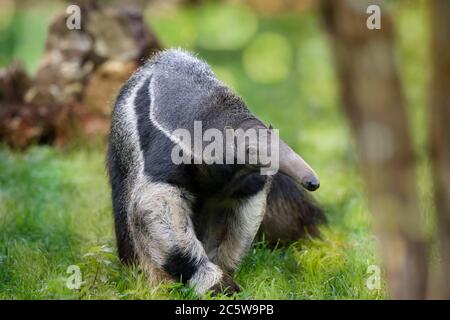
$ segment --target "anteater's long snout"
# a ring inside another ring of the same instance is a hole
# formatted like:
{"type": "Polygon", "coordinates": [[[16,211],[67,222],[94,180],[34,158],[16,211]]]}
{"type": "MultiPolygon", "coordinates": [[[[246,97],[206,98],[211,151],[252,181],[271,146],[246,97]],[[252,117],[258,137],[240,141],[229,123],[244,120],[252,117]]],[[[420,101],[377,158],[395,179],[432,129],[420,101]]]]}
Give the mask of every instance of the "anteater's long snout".
{"type": "Polygon", "coordinates": [[[319,188],[320,184],[320,181],[317,175],[311,167],[295,152],[283,141],[279,138],[279,170],[284,173],[293,178],[296,182],[300,184],[306,189],[310,191],[313,191],[319,188]]]}

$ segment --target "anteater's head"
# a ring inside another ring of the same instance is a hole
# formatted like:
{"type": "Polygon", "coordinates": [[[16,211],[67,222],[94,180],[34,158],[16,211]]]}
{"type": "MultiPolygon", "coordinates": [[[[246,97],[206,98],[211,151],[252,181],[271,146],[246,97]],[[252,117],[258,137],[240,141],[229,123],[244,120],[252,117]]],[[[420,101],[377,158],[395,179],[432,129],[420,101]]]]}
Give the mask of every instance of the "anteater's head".
{"type": "MultiPolygon", "coordinates": [[[[243,141],[249,153],[261,155],[270,155],[271,161],[278,161],[277,170],[289,176],[306,189],[310,191],[314,191],[319,188],[320,184],[318,176],[308,163],[282,140],[271,126],[267,127],[259,120],[255,117],[248,118],[239,126],[247,130],[250,128],[255,129],[258,133],[258,144],[252,144],[247,141],[243,141]],[[272,156],[274,152],[278,153],[277,157],[272,156]],[[262,134],[266,137],[260,139],[262,134]]],[[[257,167],[263,168],[268,166],[267,162],[262,161],[258,156],[258,159],[257,167]]],[[[269,166],[273,166],[273,164],[269,164],[269,166]]]]}

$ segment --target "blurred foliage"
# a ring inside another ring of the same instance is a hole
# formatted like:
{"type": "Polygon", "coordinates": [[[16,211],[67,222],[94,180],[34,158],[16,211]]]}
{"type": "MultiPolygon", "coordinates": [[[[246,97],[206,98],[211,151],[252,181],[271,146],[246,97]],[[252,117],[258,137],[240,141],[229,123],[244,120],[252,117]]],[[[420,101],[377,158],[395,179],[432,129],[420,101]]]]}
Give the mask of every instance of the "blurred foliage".
{"type": "Polygon", "coordinates": [[[288,42],[283,36],[273,33],[265,33],[260,35],[259,35],[248,45],[243,54],[243,62],[244,68],[250,78],[256,82],[263,83],[276,83],[285,79],[289,73],[292,67],[292,51],[288,42]]]}
{"type": "MultiPolygon", "coordinates": [[[[256,243],[236,276],[244,288],[239,298],[334,299],[359,298],[385,298],[385,289],[371,291],[366,288],[367,266],[379,263],[375,253],[376,242],[371,232],[371,220],[366,205],[351,136],[340,110],[338,92],[326,40],[315,10],[258,16],[249,7],[223,2],[209,2],[199,7],[191,6],[146,12],[147,20],[165,46],[179,46],[195,52],[212,66],[217,75],[243,97],[251,110],[264,121],[280,129],[280,135],[314,167],[321,178],[321,188],[314,194],[325,208],[330,221],[329,226],[323,228],[325,240],[302,240],[287,248],[270,249],[263,243],[256,243]]],[[[101,251],[102,246],[114,249],[114,240],[109,193],[104,166],[104,147],[87,148],[78,146],[61,151],[46,147],[36,147],[20,155],[0,147],[0,298],[119,298],[128,299],[193,298],[194,292],[178,284],[149,288],[144,275],[135,268],[121,266],[119,262],[101,251]],[[72,291],[65,287],[66,267],[73,264],[80,265],[89,290],[72,291]],[[98,269],[109,281],[94,281],[98,269]]],[[[429,169],[424,159],[426,124],[427,53],[428,34],[424,1],[391,1],[390,5],[398,28],[398,60],[404,82],[413,133],[421,160],[420,179],[425,182],[420,186],[422,198],[430,199],[429,169]]],[[[0,16],[0,64],[4,65],[14,57],[24,59],[29,70],[35,70],[43,49],[46,26],[57,6],[44,4],[18,12],[18,21],[7,25],[0,16]],[[13,43],[12,50],[6,50],[5,41],[13,43]]],[[[427,223],[432,227],[430,201],[425,201],[424,210],[427,223]]]]}
{"type": "Polygon", "coordinates": [[[206,5],[199,10],[199,18],[198,43],[202,48],[216,50],[226,50],[241,49],[255,33],[257,31],[258,21],[256,16],[248,7],[241,5],[219,5],[206,5]]]}
{"type": "Polygon", "coordinates": [[[10,63],[12,59],[19,59],[24,62],[28,70],[35,71],[43,52],[46,36],[47,26],[55,13],[64,8],[64,3],[60,1],[48,1],[36,2],[24,1],[4,0],[0,2],[0,68],[10,63]]]}

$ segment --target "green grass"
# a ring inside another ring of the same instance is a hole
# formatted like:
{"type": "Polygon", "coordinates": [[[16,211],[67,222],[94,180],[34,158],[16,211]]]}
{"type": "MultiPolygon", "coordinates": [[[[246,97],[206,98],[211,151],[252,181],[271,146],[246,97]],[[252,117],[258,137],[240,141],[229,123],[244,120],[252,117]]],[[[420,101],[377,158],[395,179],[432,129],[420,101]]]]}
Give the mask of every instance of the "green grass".
{"type": "MultiPolygon", "coordinates": [[[[194,294],[188,289],[176,284],[155,289],[148,286],[144,275],[138,269],[121,265],[115,255],[110,199],[103,161],[104,150],[90,149],[58,151],[49,147],[35,147],[23,154],[3,150],[0,157],[0,299],[42,299],[51,298],[76,299],[80,298],[119,299],[194,298],[194,294]],[[65,284],[69,276],[66,272],[69,265],[77,265],[81,268],[84,283],[79,291],[68,289],[65,284]]],[[[370,291],[365,287],[367,266],[376,263],[373,253],[373,239],[370,235],[369,223],[361,199],[346,192],[347,203],[328,211],[346,211],[341,222],[334,222],[328,227],[323,229],[325,240],[302,240],[287,248],[271,249],[263,243],[255,243],[236,276],[245,290],[236,297],[246,299],[259,298],[296,299],[380,298],[384,295],[383,291],[370,291]]],[[[332,222],[339,215],[330,212],[332,222]]]]}
{"type": "MultiPolygon", "coordinates": [[[[237,273],[237,280],[245,290],[234,298],[248,299],[382,299],[386,297],[384,281],[380,290],[369,290],[366,285],[369,275],[367,267],[380,264],[375,251],[376,241],[371,229],[371,218],[366,205],[351,136],[339,107],[337,90],[326,41],[314,11],[268,17],[245,17],[253,13],[228,7],[217,21],[205,18],[218,12],[214,5],[207,5],[199,10],[187,9],[148,15],[148,20],[166,46],[184,46],[194,51],[211,64],[219,76],[243,96],[251,110],[266,122],[280,129],[280,135],[302,155],[316,170],[321,178],[321,188],[314,194],[327,212],[329,224],[322,228],[323,240],[304,239],[284,248],[268,248],[264,242],[255,243],[237,273]],[[201,31],[209,26],[226,33],[227,15],[232,16],[240,11],[238,22],[242,20],[243,36],[227,35],[223,41],[207,41],[216,33],[201,31]],[[258,46],[274,37],[263,36],[267,33],[278,35],[283,48],[272,50],[269,44],[264,55],[258,55],[258,46]],[[274,78],[259,75],[259,71],[276,56],[284,57],[283,61],[275,65],[274,78]]],[[[109,188],[104,167],[105,146],[78,146],[60,150],[44,146],[34,147],[21,154],[0,146],[0,299],[180,299],[197,298],[191,290],[179,284],[163,285],[155,288],[148,285],[145,276],[138,268],[122,266],[116,257],[109,188]],[[67,288],[67,267],[77,265],[82,270],[83,283],[79,291],[67,288]]],[[[393,5],[399,24],[401,69],[405,82],[414,134],[419,150],[423,150],[426,129],[423,106],[426,97],[422,91],[426,80],[426,50],[416,42],[425,42],[423,2],[416,6],[393,5]],[[416,30],[417,39],[408,36],[411,23],[416,30]]],[[[35,55],[19,46],[19,56],[24,57],[30,70],[34,69],[42,50],[42,42],[34,41],[35,55]]],[[[29,18],[21,31],[29,38],[34,30],[41,30],[46,21],[29,18]]],[[[420,175],[427,176],[426,164],[420,175]]],[[[423,198],[431,196],[422,190],[423,198]]]]}

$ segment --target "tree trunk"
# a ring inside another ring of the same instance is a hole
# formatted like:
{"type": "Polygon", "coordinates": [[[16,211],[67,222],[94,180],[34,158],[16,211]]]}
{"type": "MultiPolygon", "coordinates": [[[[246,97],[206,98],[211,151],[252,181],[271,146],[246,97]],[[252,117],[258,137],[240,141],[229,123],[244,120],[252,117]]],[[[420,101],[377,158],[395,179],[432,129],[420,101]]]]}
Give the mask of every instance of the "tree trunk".
{"type": "Polygon", "coordinates": [[[366,186],[369,207],[373,215],[375,231],[379,240],[379,246],[386,274],[390,296],[395,299],[421,299],[425,297],[428,264],[426,243],[421,225],[416,184],[416,159],[410,135],[405,106],[405,101],[394,58],[394,48],[393,27],[391,19],[387,12],[382,8],[381,30],[369,30],[366,25],[367,17],[366,8],[375,1],[357,0],[321,0],[320,6],[326,29],[330,37],[343,101],[343,107],[356,137],[356,145],[366,186]]]}
{"type": "Polygon", "coordinates": [[[440,282],[440,298],[450,299],[450,2],[441,0],[432,0],[429,2],[431,14],[431,49],[432,69],[430,95],[431,102],[430,111],[430,157],[432,166],[433,178],[435,192],[434,192],[438,226],[440,245],[440,253],[442,261],[442,278],[440,282]]]}

